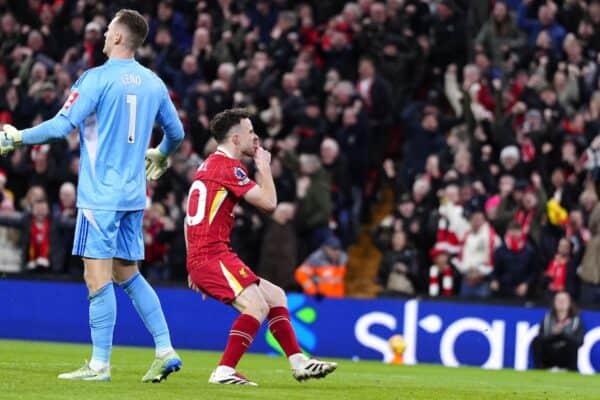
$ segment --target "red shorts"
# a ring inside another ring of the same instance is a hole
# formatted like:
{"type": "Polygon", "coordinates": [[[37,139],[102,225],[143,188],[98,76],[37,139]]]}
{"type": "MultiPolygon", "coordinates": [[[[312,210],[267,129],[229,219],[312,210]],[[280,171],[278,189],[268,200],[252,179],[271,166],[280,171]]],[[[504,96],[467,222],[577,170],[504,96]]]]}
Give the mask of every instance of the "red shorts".
{"type": "Polygon", "coordinates": [[[193,262],[189,267],[189,275],[192,281],[206,294],[224,303],[231,303],[247,287],[255,283],[258,283],[260,279],[239,258],[235,253],[229,252],[223,252],[210,260],[201,264],[194,265],[193,262]]]}

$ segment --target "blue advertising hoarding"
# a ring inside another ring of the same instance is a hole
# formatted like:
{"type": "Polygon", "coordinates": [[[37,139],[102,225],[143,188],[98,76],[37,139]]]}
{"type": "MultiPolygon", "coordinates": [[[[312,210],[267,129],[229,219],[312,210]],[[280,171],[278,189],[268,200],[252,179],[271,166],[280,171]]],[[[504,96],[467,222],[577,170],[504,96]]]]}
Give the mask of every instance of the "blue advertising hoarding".
{"type": "MultiPolygon", "coordinates": [[[[526,369],[531,367],[530,344],[537,333],[538,324],[544,316],[545,309],[461,303],[408,300],[338,300],[328,299],[318,302],[312,298],[292,293],[288,299],[293,324],[303,349],[312,354],[329,357],[371,359],[389,361],[393,355],[386,340],[395,333],[403,334],[408,345],[404,357],[406,363],[437,363],[449,366],[470,365],[493,369],[502,368],[526,369]]],[[[83,284],[5,280],[0,282],[0,338],[78,342],[89,343],[87,288],[83,284]]],[[[158,292],[169,324],[174,344],[177,348],[220,350],[224,347],[231,324],[236,314],[234,310],[212,300],[204,301],[191,290],[160,288],[158,292]]],[[[114,344],[143,346],[153,346],[152,339],[123,291],[116,287],[118,307],[114,344]]],[[[582,312],[586,331],[585,341],[579,352],[579,370],[584,373],[600,372],[600,312],[582,312]]],[[[252,352],[273,353],[278,351],[277,345],[264,324],[251,348],[252,352]]]]}

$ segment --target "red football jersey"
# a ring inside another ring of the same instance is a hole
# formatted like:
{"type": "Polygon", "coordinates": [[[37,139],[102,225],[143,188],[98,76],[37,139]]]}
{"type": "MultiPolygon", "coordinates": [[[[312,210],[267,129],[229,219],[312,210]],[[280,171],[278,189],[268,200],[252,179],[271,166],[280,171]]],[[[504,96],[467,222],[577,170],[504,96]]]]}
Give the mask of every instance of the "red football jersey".
{"type": "Polygon", "coordinates": [[[213,258],[223,251],[229,251],[230,234],[234,223],[233,208],[239,201],[241,197],[257,184],[248,177],[247,170],[239,160],[229,157],[219,150],[207,158],[201,165],[196,173],[188,195],[187,212],[185,223],[185,227],[187,235],[187,261],[188,269],[192,269],[213,258]]]}

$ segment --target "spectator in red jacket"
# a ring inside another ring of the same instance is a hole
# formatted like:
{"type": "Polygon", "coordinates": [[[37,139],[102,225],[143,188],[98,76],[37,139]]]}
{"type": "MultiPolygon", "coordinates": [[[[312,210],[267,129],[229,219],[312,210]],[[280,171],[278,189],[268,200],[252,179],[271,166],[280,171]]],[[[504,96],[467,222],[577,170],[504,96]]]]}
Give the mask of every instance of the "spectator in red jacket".
{"type": "Polygon", "coordinates": [[[547,282],[546,295],[548,299],[552,299],[559,292],[566,291],[567,275],[571,258],[571,245],[568,239],[562,238],[559,242],[557,251],[555,255],[548,265],[544,275],[547,282]]]}
{"type": "Polygon", "coordinates": [[[429,269],[429,296],[433,297],[442,296],[453,296],[455,292],[455,281],[454,277],[455,273],[449,260],[449,254],[445,247],[438,247],[431,248],[430,256],[433,263],[429,269]]]}
{"type": "Polygon", "coordinates": [[[168,280],[170,277],[170,269],[166,262],[166,257],[168,250],[167,240],[170,239],[174,230],[174,224],[171,219],[166,216],[164,208],[161,203],[153,203],[145,214],[144,219],[144,233],[145,255],[144,263],[149,279],[154,280],[168,280]]]}

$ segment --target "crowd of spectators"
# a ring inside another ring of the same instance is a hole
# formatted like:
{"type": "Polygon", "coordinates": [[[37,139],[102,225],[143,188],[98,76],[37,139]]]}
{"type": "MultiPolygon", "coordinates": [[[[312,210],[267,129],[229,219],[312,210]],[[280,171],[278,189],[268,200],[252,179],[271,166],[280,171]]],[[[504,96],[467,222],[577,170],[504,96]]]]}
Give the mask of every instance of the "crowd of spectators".
{"type": "MultiPolygon", "coordinates": [[[[600,0],[386,0],[328,1],[134,0],[0,0],[0,121],[23,129],[55,115],[68,96],[70,87],[85,69],[103,64],[103,33],[115,10],[134,7],[147,17],[151,33],[136,58],[165,80],[184,124],[186,137],[164,179],[148,186],[148,207],[144,224],[146,250],[145,273],[153,280],[185,280],[185,246],[182,227],[188,187],[201,160],[216,149],[207,129],[211,117],[224,108],[245,107],[253,112],[255,130],[261,134],[263,145],[273,153],[272,167],[280,204],[272,216],[263,216],[242,203],[236,207],[232,246],[250,266],[287,289],[299,288],[293,272],[326,242],[338,237],[343,250],[354,242],[382,192],[391,188],[395,201],[394,211],[375,226],[371,239],[384,255],[377,278],[382,295],[492,297],[542,299],[564,290],[587,305],[600,303],[600,208],[595,184],[600,180],[600,68],[600,0]]],[[[79,261],[69,256],[75,216],[73,186],[77,181],[80,133],[76,130],[63,141],[19,150],[0,162],[0,263],[4,269],[28,269],[80,274],[79,261]],[[17,236],[7,226],[21,227],[17,236]]]]}

